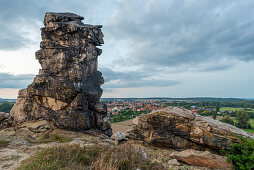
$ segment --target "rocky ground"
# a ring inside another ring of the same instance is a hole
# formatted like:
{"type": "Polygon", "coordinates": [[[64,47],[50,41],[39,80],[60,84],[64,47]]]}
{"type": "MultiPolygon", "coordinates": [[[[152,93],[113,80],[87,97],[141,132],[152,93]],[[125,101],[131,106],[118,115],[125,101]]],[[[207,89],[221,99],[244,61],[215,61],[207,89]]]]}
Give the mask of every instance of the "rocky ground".
{"type": "MultiPolygon", "coordinates": [[[[0,139],[1,143],[0,152],[0,169],[16,169],[20,165],[22,161],[26,159],[30,156],[44,148],[53,146],[58,145],[73,144],[86,145],[94,145],[117,146],[116,142],[113,139],[105,138],[105,136],[97,135],[96,136],[89,134],[62,130],[55,128],[49,123],[45,121],[40,121],[38,122],[29,122],[18,127],[12,128],[4,129],[0,131],[0,139]]],[[[188,165],[184,163],[177,161],[169,156],[176,150],[170,149],[164,149],[157,147],[153,146],[149,146],[140,141],[132,140],[122,142],[118,145],[126,144],[132,146],[132,148],[137,148],[143,152],[146,159],[151,159],[151,161],[159,162],[163,164],[166,168],[177,169],[185,169],[206,170],[210,168],[188,165]]]]}

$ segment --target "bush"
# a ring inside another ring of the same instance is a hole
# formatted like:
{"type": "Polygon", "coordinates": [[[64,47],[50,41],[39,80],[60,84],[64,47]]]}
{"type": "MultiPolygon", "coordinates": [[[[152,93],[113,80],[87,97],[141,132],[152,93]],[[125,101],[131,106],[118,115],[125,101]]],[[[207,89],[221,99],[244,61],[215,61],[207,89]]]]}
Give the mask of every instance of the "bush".
{"type": "Polygon", "coordinates": [[[242,143],[235,143],[231,145],[231,147],[226,156],[228,157],[228,161],[232,161],[233,164],[235,169],[240,170],[250,170],[254,169],[254,140],[249,138],[242,138],[241,136],[240,140],[241,138],[242,143]]]}
{"type": "Polygon", "coordinates": [[[59,169],[82,169],[105,170],[115,170],[124,169],[128,170],[140,168],[141,169],[158,169],[163,170],[164,168],[162,164],[156,163],[151,162],[149,159],[145,159],[140,151],[134,149],[129,145],[115,146],[113,147],[101,145],[97,145],[85,146],[81,147],[80,145],[68,145],[66,144],[44,149],[27,159],[21,162],[21,166],[16,169],[21,170],[46,169],[52,170],[59,169]]]}
{"type": "Polygon", "coordinates": [[[12,103],[4,103],[0,104],[0,112],[2,112],[9,113],[12,108],[14,104],[12,103]]]}
{"type": "Polygon", "coordinates": [[[249,123],[250,117],[248,113],[249,112],[243,111],[238,111],[236,114],[236,127],[241,128],[247,129],[251,128],[250,121],[249,123]]]}
{"type": "Polygon", "coordinates": [[[229,124],[234,125],[234,121],[227,115],[219,121],[229,124]]]}

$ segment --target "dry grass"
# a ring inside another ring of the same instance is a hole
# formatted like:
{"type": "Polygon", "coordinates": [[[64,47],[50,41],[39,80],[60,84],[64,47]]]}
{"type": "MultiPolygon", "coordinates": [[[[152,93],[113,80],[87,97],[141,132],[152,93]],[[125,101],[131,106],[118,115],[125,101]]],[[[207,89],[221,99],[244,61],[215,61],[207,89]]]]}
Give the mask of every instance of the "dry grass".
{"type": "Polygon", "coordinates": [[[129,145],[125,145],[112,147],[100,145],[94,145],[81,147],[80,145],[69,145],[60,145],[45,149],[37,153],[26,160],[22,161],[22,163],[18,170],[24,170],[45,169],[49,170],[62,169],[76,169],[74,170],[82,169],[105,170],[115,170],[124,169],[128,170],[135,169],[155,169],[162,170],[165,168],[160,164],[155,162],[151,162],[148,158],[144,158],[141,151],[137,150],[133,148],[129,145]]]}
{"type": "Polygon", "coordinates": [[[64,136],[53,134],[55,135],[45,134],[40,138],[35,140],[30,137],[27,137],[26,140],[30,143],[39,144],[46,143],[57,142],[62,143],[66,142],[70,142],[72,139],[69,138],[64,136]]]}
{"type": "Polygon", "coordinates": [[[109,170],[117,170],[122,169],[126,170],[137,169],[137,168],[142,169],[156,169],[161,170],[166,169],[162,166],[163,165],[156,162],[151,162],[147,157],[142,150],[138,149],[134,149],[131,145],[124,145],[117,147],[113,147],[100,154],[97,160],[92,163],[92,169],[109,170]]]}

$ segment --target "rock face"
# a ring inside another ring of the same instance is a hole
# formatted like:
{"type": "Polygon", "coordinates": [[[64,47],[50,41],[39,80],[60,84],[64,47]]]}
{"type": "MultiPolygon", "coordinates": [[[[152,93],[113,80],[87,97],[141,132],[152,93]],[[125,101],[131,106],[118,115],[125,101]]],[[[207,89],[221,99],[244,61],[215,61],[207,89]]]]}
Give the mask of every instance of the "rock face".
{"type": "Polygon", "coordinates": [[[191,149],[187,150],[179,152],[174,152],[169,156],[176,159],[182,162],[184,162],[188,164],[193,165],[201,166],[213,168],[226,170],[230,170],[234,168],[233,167],[232,163],[228,163],[227,161],[227,157],[217,155],[212,153],[208,151],[203,152],[201,151],[197,151],[191,149]]]}
{"type": "Polygon", "coordinates": [[[81,22],[84,18],[78,15],[71,13],[46,13],[44,20],[45,27],[41,29],[42,40],[40,44],[40,49],[35,54],[36,58],[42,66],[38,74],[34,79],[33,83],[26,88],[19,91],[18,99],[10,113],[11,115],[12,126],[28,121],[42,119],[52,121],[59,127],[64,129],[82,131],[92,129],[98,129],[110,137],[112,133],[110,118],[107,112],[106,104],[99,102],[102,92],[101,86],[104,82],[101,72],[97,71],[97,58],[103,51],[95,46],[103,45],[103,35],[101,31],[101,25],[95,26],[85,24],[81,22]]]}
{"type": "Polygon", "coordinates": [[[149,114],[138,117],[133,120],[133,130],[129,130],[128,133],[129,138],[141,140],[145,141],[147,143],[159,146],[181,149],[209,150],[217,152],[222,149],[229,149],[231,142],[238,142],[239,140],[235,135],[235,134],[247,137],[254,137],[247,134],[246,132],[231,125],[223,123],[222,122],[198,115],[194,116],[191,111],[175,107],[167,107],[167,108],[156,111],[149,114]]]}

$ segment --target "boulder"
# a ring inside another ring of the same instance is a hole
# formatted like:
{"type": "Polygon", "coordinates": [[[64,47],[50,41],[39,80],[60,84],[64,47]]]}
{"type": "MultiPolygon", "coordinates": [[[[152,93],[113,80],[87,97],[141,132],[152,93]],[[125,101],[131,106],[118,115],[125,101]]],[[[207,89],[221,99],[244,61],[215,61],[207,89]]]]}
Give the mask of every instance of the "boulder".
{"type": "MultiPolygon", "coordinates": [[[[16,126],[28,121],[47,120],[53,121],[56,126],[63,129],[79,131],[84,131],[96,128],[108,136],[112,136],[110,117],[104,104],[99,101],[103,91],[100,87],[104,82],[102,75],[97,69],[98,63],[97,58],[103,51],[96,47],[103,44],[103,34],[101,31],[101,25],[93,25],[85,24],[81,21],[85,18],[72,13],[57,13],[49,12],[45,14],[44,22],[44,26],[41,31],[42,40],[40,44],[40,49],[35,54],[36,58],[39,62],[41,66],[39,74],[35,76],[34,81],[25,89],[20,90],[17,102],[12,109],[10,113],[11,126],[16,126]]],[[[6,127],[6,124],[3,127],[0,119],[0,129],[6,127]]]]}
{"type": "Polygon", "coordinates": [[[178,159],[172,159],[167,162],[170,166],[171,165],[180,166],[181,164],[176,160],[178,159]]]}
{"type": "Polygon", "coordinates": [[[212,168],[227,170],[229,170],[233,169],[233,167],[232,163],[228,163],[226,157],[214,154],[208,151],[198,151],[190,149],[189,150],[185,150],[180,152],[174,152],[169,156],[171,157],[178,160],[179,161],[184,162],[191,165],[202,166],[212,168]]]}
{"type": "Polygon", "coordinates": [[[127,140],[126,135],[125,133],[121,132],[116,132],[114,135],[115,140],[119,141],[126,140],[127,140]]]}
{"type": "Polygon", "coordinates": [[[250,135],[244,131],[233,126],[210,118],[197,115],[196,117],[191,111],[182,108],[172,107],[167,107],[167,108],[152,112],[148,114],[139,116],[133,120],[133,130],[128,130],[128,137],[134,139],[142,140],[149,144],[165,147],[180,149],[210,150],[217,152],[222,149],[229,149],[231,143],[239,142],[237,135],[254,138],[250,135]]]}
{"type": "Polygon", "coordinates": [[[9,114],[4,112],[0,112],[0,121],[2,121],[9,118],[9,114]]]}

